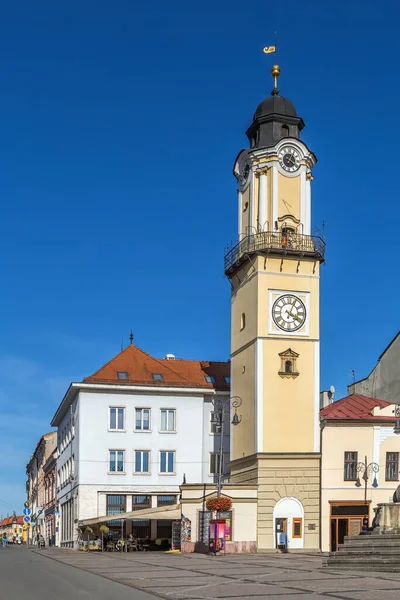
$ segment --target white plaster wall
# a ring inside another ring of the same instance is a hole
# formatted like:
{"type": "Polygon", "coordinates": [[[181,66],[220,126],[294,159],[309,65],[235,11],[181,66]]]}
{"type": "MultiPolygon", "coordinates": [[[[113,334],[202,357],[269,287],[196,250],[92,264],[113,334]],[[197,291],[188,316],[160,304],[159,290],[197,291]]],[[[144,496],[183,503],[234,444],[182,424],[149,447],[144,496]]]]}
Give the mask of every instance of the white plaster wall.
{"type": "Polygon", "coordinates": [[[118,489],[130,485],[132,490],[142,486],[179,486],[182,482],[185,473],[187,481],[202,482],[203,410],[203,396],[192,396],[116,393],[80,392],[79,397],[80,442],[79,457],[79,484],[106,485],[118,489]],[[108,431],[109,406],[124,406],[126,413],[126,430],[122,432],[108,431]],[[125,450],[125,474],[108,474],[108,452],[111,448],[125,450]],[[134,450],[151,450],[151,474],[134,474],[134,450]],[[151,432],[136,432],[134,429],[135,407],[151,408],[151,432]],[[176,433],[160,433],[160,408],[176,408],[176,433]],[[159,454],[160,450],[175,450],[175,474],[159,474],[159,454]]]}
{"type": "MultiPolygon", "coordinates": [[[[220,445],[221,441],[220,434],[216,433],[216,434],[211,433],[211,425],[210,421],[211,417],[211,413],[214,409],[211,400],[206,400],[203,405],[203,450],[202,459],[203,463],[202,468],[202,479],[198,481],[190,480],[187,479],[187,483],[212,483],[218,481],[215,477],[209,473],[210,461],[210,453],[220,451],[220,445]]],[[[224,472],[227,473],[229,471],[228,466],[230,458],[230,423],[231,419],[229,414],[226,414],[224,421],[224,472]]]]}

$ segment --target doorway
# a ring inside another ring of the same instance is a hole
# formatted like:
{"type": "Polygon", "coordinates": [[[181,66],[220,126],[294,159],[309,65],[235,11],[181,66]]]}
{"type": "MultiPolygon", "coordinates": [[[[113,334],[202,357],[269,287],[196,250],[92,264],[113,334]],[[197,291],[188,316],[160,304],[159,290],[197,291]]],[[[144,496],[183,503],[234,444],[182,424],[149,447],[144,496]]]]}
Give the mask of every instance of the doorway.
{"type": "Polygon", "coordinates": [[[273,533],[274,537],[274,549],[279,544],[277,543],[278,533],[286,534],[286,545],[287,549],[297,549],[304,548],[304,533],[303,529],[304,517],[304,510],[302,505],[298,498],[290,497],[280,499],[275,506],[273,511],[274,527],[273,533]]]}
{"type": "Polygon", "coordinates": [[[338,546],[344,543],[344,536],[354,536],[358,535],[364,523],[368,525],[369,519],[369,503],[361,505],[358,503],[331,503],[330,528],[330,550],[335,553],[338,549],[338,546]]]}

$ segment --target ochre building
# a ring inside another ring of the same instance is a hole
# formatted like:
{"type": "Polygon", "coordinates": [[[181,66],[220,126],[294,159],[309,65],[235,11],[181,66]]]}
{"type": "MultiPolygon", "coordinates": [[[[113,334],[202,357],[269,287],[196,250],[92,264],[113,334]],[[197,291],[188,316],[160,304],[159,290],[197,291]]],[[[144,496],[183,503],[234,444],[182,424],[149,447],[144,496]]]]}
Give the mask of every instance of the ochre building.
{"type": "Polygon", "coordinates": [[[225,272],[231,282],[231,374],[232,396],[239,396],[242,400],[240,425],[231,429],[231,483],[258,484],[256,542],[258,551],[276,548],[278,533],[285,533],[288,549],[318,549],[320,545],[320,447],[319,402],[320,339],[319,324],[319,288],[320,266],[324,261],[325,244],[321,237],[311,235],[311,203],[312,169],[318,159],[301,138],[304,123],[290,100],[279,95],[277,84],[280,69],[276,66],[271,70],[275,82],[272,94],[257,106],[251,125],[246,132],[250,147],[241,151],[236,159],[233,171],[238,183],[238,241],[225,255],[225,272]]]}

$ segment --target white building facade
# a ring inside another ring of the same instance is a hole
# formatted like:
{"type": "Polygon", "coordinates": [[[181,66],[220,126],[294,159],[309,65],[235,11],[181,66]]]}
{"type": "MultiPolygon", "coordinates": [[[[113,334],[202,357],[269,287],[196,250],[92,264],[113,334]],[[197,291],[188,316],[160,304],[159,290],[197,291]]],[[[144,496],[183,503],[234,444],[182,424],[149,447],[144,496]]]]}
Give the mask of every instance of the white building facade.
{"type": "MultiPolygon", "coordinates": [[[[212,401],[216,396],[229,399],[229,363],[216,363],[216,375],[204,373],[202,365],[212,365],[207,371],[213,370],[213,363],[201,363],[194,361],[169,360],[166,368],[166,360],[156,361],[131,344],[115,358],[115,381],[111,381],[110,373],[101,371],[83,382],[71,384],[51,423],[58,428],[56,544],[65,547],[75,547],[79,539],[79,523],[84,520],[146,508],[161,507],[179,503],[179,487],[183,482],[212,483],[216,481],[219,463],[220,434],[211,423],[212,401]],[[138,371],[138,363],[150,359],[158,364],[150,364],[149,382],[134,383],[130,371],[138,371]],[[217,390],[217,379],[223,389],[217,390]],[[123,357],[124,365],[118,366],[123,357]],[[185,373],[189,362],[189,373],[185,373]]],[[[110,532],[115,536],[132,534],[136,537],[170,538],[172,523],[160,520],[113,521],[109,519],[110,532]]],[[[229,414],[225,423],[223,473],[227,471],[229,459],[229,414]]]]}

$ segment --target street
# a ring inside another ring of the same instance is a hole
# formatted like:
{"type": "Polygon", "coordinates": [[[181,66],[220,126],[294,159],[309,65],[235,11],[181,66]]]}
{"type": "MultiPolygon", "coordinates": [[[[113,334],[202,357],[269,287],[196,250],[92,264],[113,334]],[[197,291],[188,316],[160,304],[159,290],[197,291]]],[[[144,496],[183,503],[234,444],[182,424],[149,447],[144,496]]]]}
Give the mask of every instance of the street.
{"type": "Polygon", "coordinates": [[[77,598],[89,600],[154,600],[154,596],[125,586],[98,576],[52,560],[21,546],[9,546],[5,549],[0,548],[0,600],[69,600],[77,598]]]}
{"type": "Polygon", "coordinates": [[[40,551],[11,546],[5,550],[0,548],[0,600],[64,600],[77,598],[91,600],[154,600],[158,598],[178,600],[259,600],[269,599],[286,600],[315,600],[323,598],[345,600],[398,600],[400,591],[400,573],[345,572],[323,568],[324,558],[320,555],[296,554],[253,554],[210,557],[199,554],[184,555],[159,552],[107,553],[84,553],[58,548],[50,548],[40,551]]]}

